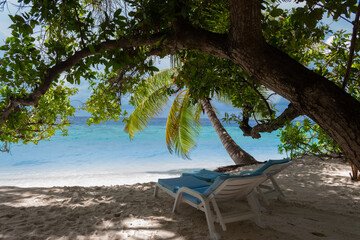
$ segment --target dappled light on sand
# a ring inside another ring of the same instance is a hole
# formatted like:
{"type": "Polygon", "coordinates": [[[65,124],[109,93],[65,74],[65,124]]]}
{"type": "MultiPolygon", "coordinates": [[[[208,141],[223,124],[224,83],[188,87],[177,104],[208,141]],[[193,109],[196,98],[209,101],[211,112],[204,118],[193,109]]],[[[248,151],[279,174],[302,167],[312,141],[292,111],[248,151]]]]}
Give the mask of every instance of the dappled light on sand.
{"type": "MultiPolygon", "coordinates": [[[[14,187],[0,187],[0,239],[131,239],[135,240],[146,239],[161,239],[176,240],[209,239],[207,224],[203,213],[184,204],[180,206],[179,214],[171,214],[173,199],[160,191],[158,198],[153,198],[153,183],[131,185],[91,187],[18,188],[14,187]]],[[[284,170],[277,179],[287,199],[285,204],[271,198],[269,207],[261,203],[267,210],[261,216],[267,228],[262,229],[257,227],[251,220],[227,224],[228,230],[224,233],[218,223],[214,226],[224,239],[255,239],[259,240],[292,239],[296,240],[309,239],[318,239],[322,237],[328,239],[360,239],[360,199],[359,195],[360,183],[351,181],[348,173],[350,169],[348,165],[334,160],[322,161],[306,158],[299,160],[295,160],[293,165],[284,170]]],[[[243,207],[243,202],[238,201],[237,206],[223,206],[229,209],[235,209],[243,207]]],[[[234,172],[245,170],[242,168],[234,172]]],[[[260,166],[251,166],[255,168],[260,166]]]]}

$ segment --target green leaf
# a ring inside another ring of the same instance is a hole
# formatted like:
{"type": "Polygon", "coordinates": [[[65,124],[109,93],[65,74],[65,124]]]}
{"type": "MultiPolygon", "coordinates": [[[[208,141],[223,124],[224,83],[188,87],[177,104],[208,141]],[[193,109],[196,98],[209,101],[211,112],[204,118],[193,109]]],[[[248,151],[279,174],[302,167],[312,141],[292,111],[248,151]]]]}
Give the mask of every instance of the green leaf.
{"type": "Polygon", "coordinates": [[[279,8],[276,8],[270,12],[270,15],[273,17],[277,17],[281,15],[282,13],[283,15],[283,10],[279,8]]]}
{"type": "Polygon", "coordinates": [[[88,47],[91,53],[94,54],[96,53],[95,49],[93,45],[89,45],[88,47]]]}

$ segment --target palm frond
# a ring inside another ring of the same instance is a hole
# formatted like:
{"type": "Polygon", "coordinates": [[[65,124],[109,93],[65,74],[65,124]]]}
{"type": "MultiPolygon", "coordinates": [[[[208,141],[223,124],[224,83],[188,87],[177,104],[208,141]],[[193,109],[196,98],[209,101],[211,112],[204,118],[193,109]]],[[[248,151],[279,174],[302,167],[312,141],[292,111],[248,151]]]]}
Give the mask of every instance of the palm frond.
{"type": "Polygon", "coordinates": [[[177,95],[172,104],[167,118],[166,129],[166,142],[168,149],[170,153],[173,153],[174,139],[174,137],[177,133],[178,125],[178,121],[177,121],[182,102],[182,95],[184,91],[177,95]]]}
{"type": "Polygon", "coordinates": [[[134,99],[135,107],[140,104],[146,99],[156,91],[166,85],[168,85],[173,84],[173,80],[172,76],[176,73],[176,69],[172,68],[168,68],[160,71],[156,73],[152,76],[147,77],[144,82],[138,85],[136,89],[135,88],[134,93],[132,96],[133,101],[134,99]]]}
{"type": "Polygon", "coordinates": [[[231,105],[232,103],[231,95],[228,94],[222,91],[220,92],[216,92],[215,96],[217,101],[228,105],[231,105]]]}
{"type": "Polygon", "coordinates": [[[176,154],[181,156],[184,158],[189,158],[189,152],[196,144],[196,139],[200,132],[201,127],[199,113],[197,117],[195,106],[193,106],[190,98],[188,94],[188,90],[184,90],[184,91],[177,95],[171,108],[169,113],[166,130],[166,141],[168,148],[171,153],[175,151],[176,154]]]}
{"type": "Polygon", "coordinates": [[[169,87],[168,85],[155,91],[140,103],[138,103],[137,107],[129,117],[125,120],[126,124],[124,130],[124,131],[128,133],[131,140],[137,132],[144,130],[147,126],[149,122],[153,117],[158,116],[167,104],[169,100],[170,96],[167,90],[169,87]]]}
{"type": "Polygon", "coordinates": [[[195,107],[195,111],[194,120],[199,122],[200,125],[200,121],[201,115],[204,111],[200,102],[199,100],[195,107]]]}
{"type": "Polygon", "coordinates": [[[179,55],[177,54],[173,54],[175,55],[171,55],[170,58],[170,63],[173,68],[180,68],[183,64],[183,63],[179,55]]]}
{"type": "Polygon", "coordinates": [[[131,140],[137,132],[144,130],[147,126],[151,118],[159,115],[168,102],[170,97],[169,92],[173,82],[171,77],[174,73],[174,69],[166,69],[161,71],[160,71],[153,76],[151,76],[144,81],[143,85],[138,86],[133,96],[135,107],[136,107],[132,114],[126,119],[124,120],[126,123],[124,131],[128,133],[131,140]]]}

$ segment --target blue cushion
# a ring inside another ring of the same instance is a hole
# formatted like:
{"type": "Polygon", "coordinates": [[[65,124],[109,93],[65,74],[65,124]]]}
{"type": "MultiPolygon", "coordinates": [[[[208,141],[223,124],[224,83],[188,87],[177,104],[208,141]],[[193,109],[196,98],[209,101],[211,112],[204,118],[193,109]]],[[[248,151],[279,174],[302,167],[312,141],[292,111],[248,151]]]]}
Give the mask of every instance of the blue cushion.
{"type": "Polygon", "coordinates": [[[290,161],[288,158],[285,158],[281,160],[270,160],[260,168],[253,172],[252,174],[257,173],[264,173],[262,172],[271,166],[277,164],[281,164],[286,163],[290,161]]]}
{"type": "Polygon", "coordinates": [[[190,176],[185,176],[181,177],[175,178],[162,179],[158,179],[158,183],[164,187],[175,193],[176,193],[179,188],[183,187],[187,187],[191,189],[199,188],[204,187],[209,187],[209,184],[207,184],[204,182],[194,177],[190,176]]]}
{"type": "Polygon", "coordinates": [[[227,174],[221,173],[204,169],[203,169],[199,171],[190,172],[181,174],[183,175],[181,176],[192,176],[204,181],[210,182],[214,182],[217,177],[220,176],[225,175],[229,175],[227,174]]]}
{"type": "MultiPolygon", "coordinates": [[[[200,199],[197,198],[193,196],[186,193],[183,193],[183,197],[196,204],[200,204],[201,203],[200,199]]],[[[201,194],[202,194],[210,187],[209,185],[205,187],[201,187],[192,189],[193,190],[201,194]]]]}

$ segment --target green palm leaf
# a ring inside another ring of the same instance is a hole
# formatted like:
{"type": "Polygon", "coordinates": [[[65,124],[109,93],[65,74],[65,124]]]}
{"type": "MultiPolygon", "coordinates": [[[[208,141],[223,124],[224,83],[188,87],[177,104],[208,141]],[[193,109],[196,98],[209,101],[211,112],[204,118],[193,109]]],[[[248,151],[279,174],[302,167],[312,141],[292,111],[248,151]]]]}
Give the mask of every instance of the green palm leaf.
{"type": "Polygon", "coordinates": [[[139,85],[133,96],[134,102],[136,107],[133,113],[125,120],[126,124],[124,130],[124,131],[128,133],[131,140],[137,132],[144,130],[147,126],[151,118],[158,116],[167,104],[170,98],[169,91],[172,86],[172,80],[171,76],[173,72],[173,69],[166,69],[159,72],[154,75],[154,76],[147,78],[143,85],[139,85]]]}
{"type": "Polygon", "coordinates": [[[200,120],[200,114],[198,114],[195,107],[194,107],[188,94],[188,90],[184,90],[184,91],[177,95],[170,110],[167,123],[166,130],[166,141],[168,148],[171,153],[175,151],[175,153],[185,158],[189,158],[189,152],[196,144],[196,139],[200,132],[201,127],[200,120]]]}
{"type": "Polygon", "coordinates": [[[217,101],[228,105],[231,105],[232,103],[231,95],[228,94],[222,91],[221,92],[217,92],[216,91],[215,96],[217,100],[217,101]]]}
{"type": "Polygon", "coordinates": [[[176,69],[172,68],[168,68],[160,71],[149,77],[143,82],[136,87],[132,96],[133,101],[135,106],[136,107],[141,104],[156,91],[162,88],[166,85],[170,85],[173,84],[173,78],[172,76],[176,73],[176,69]]]}

